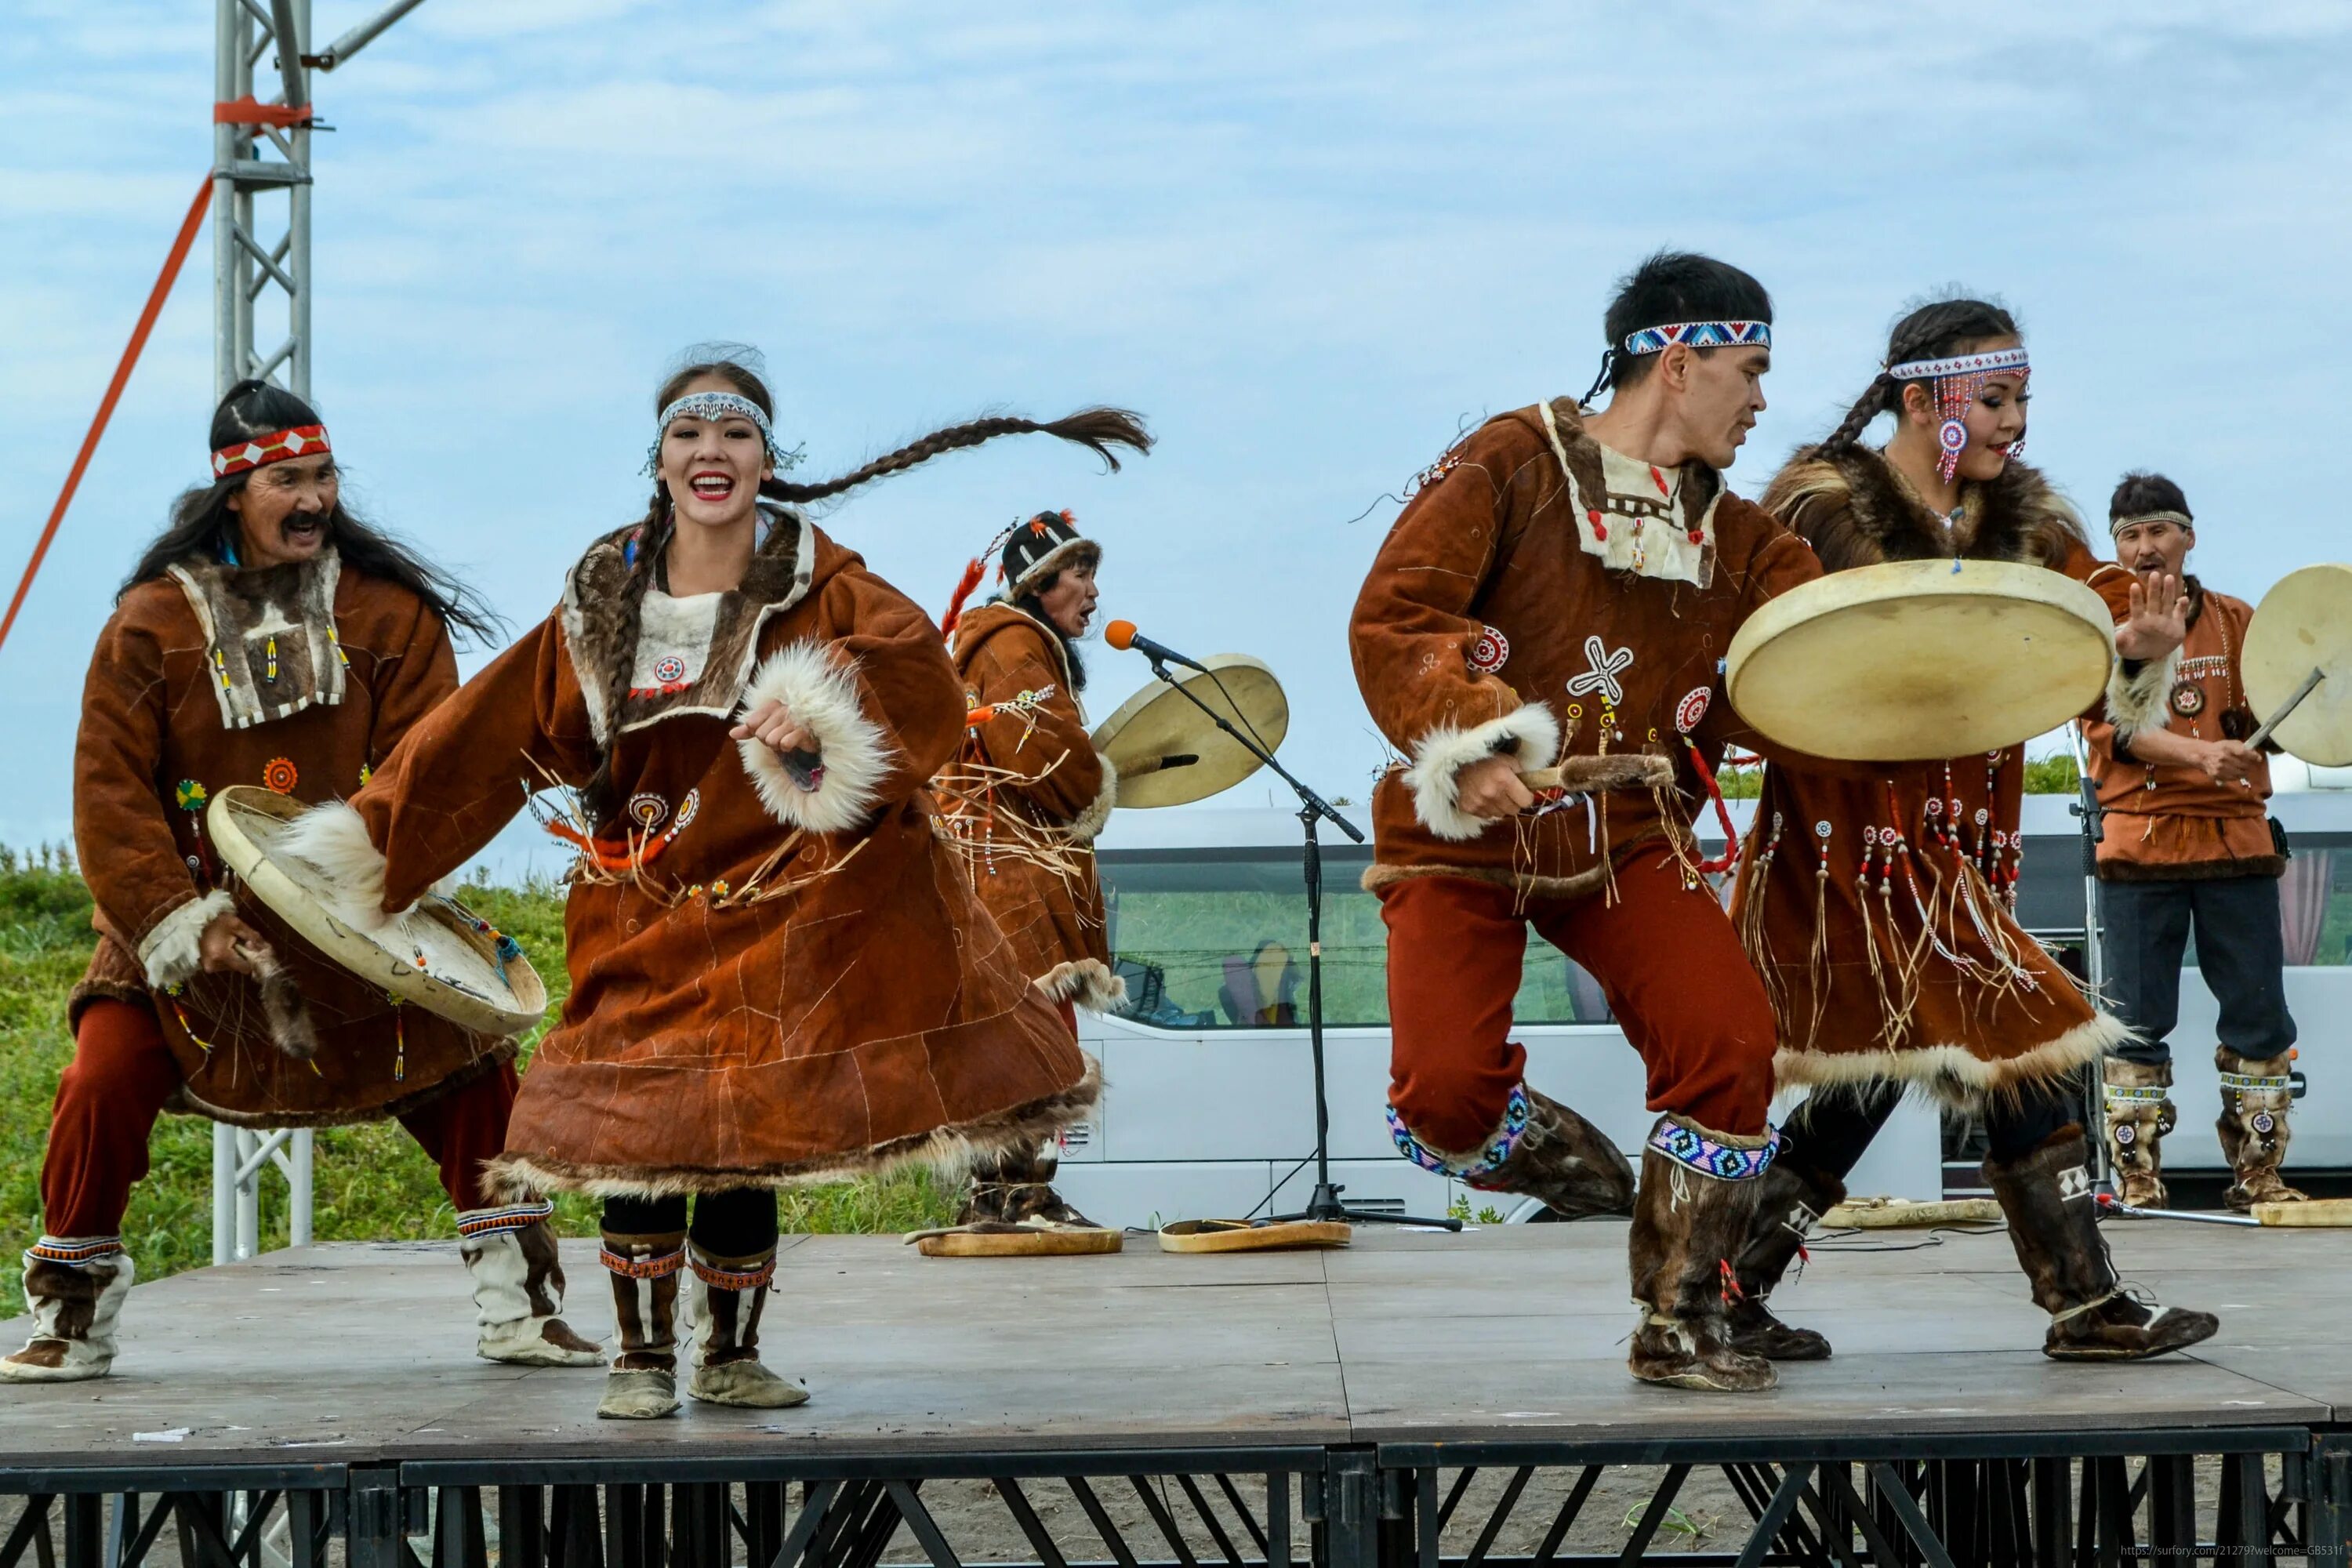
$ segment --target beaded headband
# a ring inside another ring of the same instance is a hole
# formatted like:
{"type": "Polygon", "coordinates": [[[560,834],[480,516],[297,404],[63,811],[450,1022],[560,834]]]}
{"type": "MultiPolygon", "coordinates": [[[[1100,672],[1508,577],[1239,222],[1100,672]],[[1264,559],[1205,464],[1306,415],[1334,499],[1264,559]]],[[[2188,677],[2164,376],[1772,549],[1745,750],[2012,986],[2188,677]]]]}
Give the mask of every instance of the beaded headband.
{"type": "MultiPolygon", "coordinates": [[[[1932,381],[1941,422],[1937,432],[1939,474],[1948,482],[1954,477],[1960,455],[1969,441],[1964,416],[1985,383],[1997,376],[2014,373],[2021,381],[2031,373],[2027,349],[2022,346],[1939,359],[1911,361],[1888,366],[1884,374],[1898,382],[1932,381]]],[[[2022,436],[2005,449],[2010,459],[2021,456],[2024,444],[2022,436]]]]}
{"type": "Polygon", "coordinates": [[[2012,348],[1934,360],[1911,361],[1888,367],[1887,375],[1898,381],[1934,379],[1961,375],[1988,375],[2008,370],[2025,372],[2030,368],[2028,352],[2022,345],[2012,348]]]}
{"type": "Polygon", "coordinates": [[[2181,511],[2168,509],[2134,514],[2111,520],[2110,526],[2111,536],[2118,536],[2123,530],[2129,527],[2158,522],[2171,522],[2186,531],[2193,532],[2195,526],[2193,519],[2181,511]]]}
{"type": "Polygon", "coordinates": [[[258,436],[214,451],[211,460],[215,479],[300,457],[332,452],[324,426],[313,424],[258,436]]]}
{"type": "Polygon", "coordinates": [[[753,423],[761,433],[771,466],[779,475],[796,466],[803,455],[802,447],[786,452],[779,446],[767,414],[751,399],[733,393],[707,391],[681,396],[661,411],[656,423],[656,436],[649,451],[643,472],[650,478],[658,474],[660,446],[670,424],[682,417],[713,420],[737,416],[753,423]]]}
{"type": "Polygon", "coordinates": [[[1770,323],[1754,321],[1709,321],[1654,326],[1635,331],[1623,341],[1623,353],[1637,356],[1658,353],[1677,343],[1696,348],[1732,346],[1770,346],[1770,323]]]}

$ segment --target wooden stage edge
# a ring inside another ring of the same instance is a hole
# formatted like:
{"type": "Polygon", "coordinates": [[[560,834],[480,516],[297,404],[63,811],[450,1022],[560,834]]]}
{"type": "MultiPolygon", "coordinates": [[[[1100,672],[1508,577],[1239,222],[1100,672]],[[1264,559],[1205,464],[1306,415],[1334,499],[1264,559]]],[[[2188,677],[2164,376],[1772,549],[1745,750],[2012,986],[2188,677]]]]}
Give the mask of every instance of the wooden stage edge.
{"type": "MultiPolygon", "coordinates": [[[[1764,1443],[1791,1454],[1980,1438],[1994,1451],[2124,1450],[2139,1434],[2325,1430],[2352,1417],[2352,1344],[2341,1315],[2352,1278],[2352,1235],[2141,1223],[2106,1226],[2120,1268],[2167,1303],[2218,1310],[2222,1331],[2196,1352],[2134,1365],[2063,1364],[2039,1354],[2044,1327],[2003,1235],[1867,1233],[1823,1242],[1773,1301],[1785,1317],[1822,1330],[1838,1348],[1831,1362],[1783,1367],[1779,1391],[1746,1398],[1643,1387],[1627,1378],[1624,1227],[1619,1223],[1488,1228],[1456,1237],[1363,1228],[1345,1250],[1193,1256],[1166,1255],[1138,1236],[1119,1256],[1024,1259],[928,1258],[889,1237],[788,1237],[761,1334],[765,1356],[812,1390],[805,1407],[757,1413],[695,1405],[657,1423],[596,1421],[601,1371],[494,1366],[472,1356],[472,1307],[454,1243],[320,1246],[137,1287],[125,1310],[116,1374],[79,1385],[0,1385],[0,1468],[125,1472],[195,1467],[604,1461],[624,1465],[874,1456],[952,1465],[958,1458],[1129,1451],[1226,1453],[1439,1444],[1499,1451],[1516,1445],[1690,1458],[1764,1443]]],[[[590,1240],[565,1243],[573,1326],[609,1336],[611,1296],[590,1240]]]]}

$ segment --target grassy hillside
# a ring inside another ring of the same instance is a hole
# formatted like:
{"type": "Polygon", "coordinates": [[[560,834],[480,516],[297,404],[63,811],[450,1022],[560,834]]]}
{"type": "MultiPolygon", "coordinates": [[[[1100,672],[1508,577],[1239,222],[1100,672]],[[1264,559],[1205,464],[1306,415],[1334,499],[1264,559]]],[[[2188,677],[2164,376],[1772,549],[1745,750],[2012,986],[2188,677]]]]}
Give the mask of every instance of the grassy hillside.
{"type": "MultiPolygon", "coordinates": [[[[65,1001],[91,954],[90,898],[67,858],[57,852],[26,854],[0,847],[0,1319],[23,1310],[16,1258],[42,1232],[38,1179],[54,1089],[72,1050],[64,1020],[65,1001]]],[[[440,1238],[453,1236],[453,1212],[433,1168],[396,1123],[320,1130],[315,1163],[314,1230],[320,1240],[440,1238]]],[[[167,1115],[151,1140],[152,1172],[135,1190],[122,1234],[144,1279],[210,1262],[211,1122],[167,1115]]],[[[925,1173],[814,1187],[784,1194],[782,1220],[786,1231],[889,1232],[949,1222],[955,1199],[925,1173]]],[[[523,943],[557,1002],[564,993],[560,890],[540,886],[522,889],[471,889],[467,900],[523,943]]],[[[559,1201],[559,1223],[568,1236],[594,1233],[595,1203],[567,1197],[559,1201]]],[[[281,1183],[264,1189],[263,1235],[283,1239],[286,1226],[281,1183]]]]}

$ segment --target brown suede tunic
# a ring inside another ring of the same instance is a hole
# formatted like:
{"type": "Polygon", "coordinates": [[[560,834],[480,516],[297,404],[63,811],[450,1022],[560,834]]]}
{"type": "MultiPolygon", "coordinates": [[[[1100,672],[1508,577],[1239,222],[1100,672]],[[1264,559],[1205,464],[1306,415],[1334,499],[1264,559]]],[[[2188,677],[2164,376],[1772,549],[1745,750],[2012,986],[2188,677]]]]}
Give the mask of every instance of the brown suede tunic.
{"type": "Polygon", "coordinates": [[[383,856],[382,909],[397,910],[476,852],[522,806],[526,788],[588,783],[609,735],[618,812],[593,826],[610,866],[577,871],[565,912],[571,994],[526,1075],[494,1178],[510,1185],[650,1194],[780,1184],[1014,1144],[1082,1116],[1097,1090],[1092,1066],[973,898],[959,860],[938,835],[925,782],[950,759],[964,724],[963,695],[937,631],[920,610],[805,521],[787,512],[773,526],[739,591],[679,598],[647,593],[616,732],[606,693],[625,638],[621,586],[629,530],[598,542],[573,571],[564,605],[415,730],[352,805],[383,856]],[[814,790],[800,786],[764,744],[728,738],[733,713],[773,697],[816,733],[824,766],[814,790]]]}
{"type": "MultiPolygon", "coordinates": [[[[1736,887],[1732,911],[1781,1023],[1781,1083],[1909,1079],[1958,1096],[2066,1071],[2123,1037],[2123,1026],[2093,1007],[2056,961],[2018,925],[2011,912],[2020,862],[2023,750],[2017,747],[1928,763],[1833,764],[1782,757],[1769,761],[1736,887]]],[[[1830,459],[1801,449],[1769,487],[1764,503],[1810,542],[1830,572],[1893,560],[1951,557],[2032,562],[2080,577],[2094,566],[2074,513],[2034,470],[2012,461],[1996,482],[1963,486],[1959,528],[1949,532],[1879,452],[1851,447],[1830,459]]]]}
{"type": "Polygon", "coordinates": [[[968,727],[949,782],[959,798],[950,821],[966,855],[975,891],[1010,942],[1023,968],[1049,994],[1099,1011],[1115,1000],[1106,923],[1092,842],[1108,818],[1116,795],[1116,773],[1091,743],[1060,639],[1027,613],[1008,604],[990,604],[964,614],[952,635],[952,656],[971,710],[992,710],[993,715],[968,727]]]}
{"type": "Polygon", "coordinates": [[[1725,491],[1715,470],[1695,462],[1669,474],[1603,448],[1584,433],[1573,402],[1564,398],[1493,417],[1433,464],[1385,539],[1354,609],[1349,637],[1360,689],[1381,731],[1404,756],[1374,788],[1375,860],[1367,887],[1416,875],[1462,875],[1556,897],[1594,890],[1606,882],[1612,858],[1663,834],[1687,849],[1689,816],[1705,799],[1691,752],[1715,763],[1727,740],[1753,741],[1721,695],[1719,664],[1738,625],[1769,598],[1820,574],[1811,551],[1761,510],[1725,491]],[[1508,823],[1485,825],[1457,809],[1454,779],[1460,768],[1500,751],[1517,756],[1523,772],[1559,763],[1569,794],[1508,823]]]}
{"type": "MultiPolygon", "coordinates": [[[[2194,765],[2150,763],[2116,752],[2116,724],[2106,715],[2084,722],[2094,784],[2105,812],[2096,868],[2103,879],[2163,879],[2281,875],[2285,868],[2270,834],[2266,805],[2271,790],[2266,760],[2242,784],[2218,784],[2194,765]]],[[[2143,682],[2155,700],[2137,729],[2158,723],[2177,735],[2209,740],[2250,735],[2259,724],[2244,691],[2239,658],[2253,608],[2242,600],[2205,589],[2190,578],[2194,600],[2187,637],[2179,651],[2147,672],[2143,682]]],[[[2127,614],[2131,572],[2113,563],[2101,564],[2086,581],[2106,599],[2119,623],[2127,614]]]]}
{"type": "Polygon", "coordinates": [[[184,1079],[180,1108],[236,1124],[328,1125],[374,1119],[424,1101],[512,1053],[512,1042],[478,1037],[417,1008],[395,1009],[384,994],[317,952],[250,896],[236,896],[235,911],[267,938],[299,989],[318,1037],[315,1064],[289,1058],[273,1044],[255,982],[241,974],[195,972],[195,939],[231,895],[203,817],[209,798],[225,786],[260,784],[313,804],[350,794],[425,713],[457,687],[451,642],[438,616],[408,588],[343,568],[331,550],[313,563],[247,572],[198,561],[127,592],[101,634],[88,676],[76,754],[75,828],[79,862],[95,900],[100,943],[69,1011],[103,997],[152,1005],[184,1079]],[[179,986],[158,996],[150,976],[179,986]]]}

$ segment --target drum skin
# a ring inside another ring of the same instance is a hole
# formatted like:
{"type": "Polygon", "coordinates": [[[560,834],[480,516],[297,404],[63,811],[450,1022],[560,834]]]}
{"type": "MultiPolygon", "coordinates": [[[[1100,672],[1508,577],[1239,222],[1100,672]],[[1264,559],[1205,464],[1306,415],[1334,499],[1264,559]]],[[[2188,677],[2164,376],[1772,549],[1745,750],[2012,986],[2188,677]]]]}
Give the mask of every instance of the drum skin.
{"type": "Polygon", "coordinates": [[[2316,668],[2326,677],[2273,731],[2271,737],[2284,751],[2313,765],[2352,765],[2352,564],[2323,563],[2303,568],[2280,580],[2261,600],[2247,632],[2241,661],[2247,700],[2259,720],[2269,720],[2316,668]]]}
{"type": "Polygon", "coordinates": [[[1913,560],[1885,563],[1833,573],[1776,597],[1749,618],[1732,640],[1726,662],[1726,690],[1738,713],[1769,740],[1795,751],[1843,761],[1917,761],[1990,752],[2024,742],[2064,724],[2099,699],[2114,658],[2111,617],[2095,592],[2041,565],[1996,561],[1913,560]]]}
{"type": "Polygon", "coordinates": [[[1269,753],[1277,750],[1287,732],[1287,700],[1272,669],[1260,660],[1243,654],[1215,654],[1203,659],[1209,672],[1180,671],[1183,692],[1156,682],[1138,691],[1093,731],[1093,743],[1119,771],[1118,804],[1121,809],[1174,806],[1202,800],[1239,784],[1263,765],[1254,754],[1219,730],[1191,699],[1196,697],[1257,740],[1269,753]],[[1192,763],[1162,767],[1161,758],[1194,756],[1192,763]]]}

